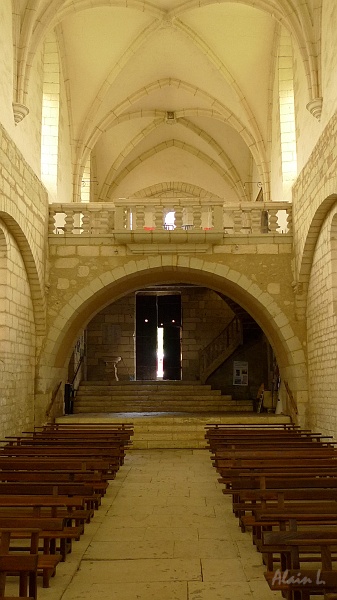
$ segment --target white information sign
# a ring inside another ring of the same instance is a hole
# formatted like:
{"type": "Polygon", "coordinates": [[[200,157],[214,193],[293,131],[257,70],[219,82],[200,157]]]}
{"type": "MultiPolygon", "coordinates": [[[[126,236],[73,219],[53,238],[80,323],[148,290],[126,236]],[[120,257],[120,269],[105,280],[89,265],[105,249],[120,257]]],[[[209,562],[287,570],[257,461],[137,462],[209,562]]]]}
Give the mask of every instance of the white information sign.
{"type": "Polygon", "coordinates": [[[248,385],[248,362],[240,361],[234,361],[233,366],[233,385],[248,385]]]}

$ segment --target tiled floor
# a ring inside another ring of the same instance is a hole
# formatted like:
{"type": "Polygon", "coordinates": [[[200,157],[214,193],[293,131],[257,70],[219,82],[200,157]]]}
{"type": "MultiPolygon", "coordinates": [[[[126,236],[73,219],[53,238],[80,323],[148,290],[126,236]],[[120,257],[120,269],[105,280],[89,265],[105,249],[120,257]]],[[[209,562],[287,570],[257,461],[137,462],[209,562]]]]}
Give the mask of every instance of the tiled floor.
{"type": "Polygon", "coordinates": [[[105,599],[114,600],[260,600],[281,599],[281,593],[271,593],[264,579],[261,558],[252,546],[250,534],[241,532],[231,510],[231,500],[222,494],[215,470],[212,466],[209,452],[205,450],[149,450],[129,452],[124,465],[110,486],[101,506],[79,542],[74,543],[73,553],[60,565],[49,589],[43,590],[39,582],[38,600],[88,600],[105,599]]]}

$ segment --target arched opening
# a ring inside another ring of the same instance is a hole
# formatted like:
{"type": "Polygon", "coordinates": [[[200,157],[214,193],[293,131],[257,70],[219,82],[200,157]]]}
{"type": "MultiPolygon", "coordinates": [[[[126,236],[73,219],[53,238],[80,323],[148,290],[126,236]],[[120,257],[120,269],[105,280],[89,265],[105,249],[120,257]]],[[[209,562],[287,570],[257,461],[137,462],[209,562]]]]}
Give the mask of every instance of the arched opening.
{"type": "Polygon", "coordinates": [[[56,379],[61,372],[65,373],[73,349],[81,331],[104,310],[113,303],[150,286],[187,285],[199,286],[210,290],[214,293],[222,294],[233,301],[248,313],[262,330],[269,353],[268,364],[272,372],[275,358],[282,380],[287,380],[295,398],[299,398],[299,412],[305,414],[307,398],[307,387],[305,361],[300,332],[294,331],[290,320],[275,300],[274,289],[269,293],[253,280],[226,266],[191,257],[166,256],[161,259],[153,257],[127,261],[123,268],[119,267],[108,271],[89,283],[61,308],[48,335],[48,340],[44,350],[40,373],[47,367],[54,371],[56,379]]]}
{"type": "Polygon", "coordinates": [[[90,381],[179,380],[192,382],[199,381],[221,390],[223,394],[243,400],[254,400],[262,382],[266,390],[272,389],[275,363],[271,346],[259,325],[241,306],[226,296],[203,286],[180,283],[168,285],[153,285],[128,294],[108,305],[91,319],[86,328],[86,379],[90,381]]]}

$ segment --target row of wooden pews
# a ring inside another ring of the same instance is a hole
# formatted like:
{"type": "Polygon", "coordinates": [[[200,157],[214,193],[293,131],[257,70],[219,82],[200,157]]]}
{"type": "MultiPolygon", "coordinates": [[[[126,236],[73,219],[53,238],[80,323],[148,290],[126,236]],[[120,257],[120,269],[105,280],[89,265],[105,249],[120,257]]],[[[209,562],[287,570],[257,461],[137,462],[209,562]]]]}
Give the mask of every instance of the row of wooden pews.
{"type": "Polygon", "coordinates": [[[41,574],[43,587],[49,587],[51,577],[55,575],[57,566],[72,551],[72,543],[80,538],[84,531],[85,524],[89,522],[98,508],[111,480],[115,478],[117,472],[124,461],[125,453],[131,442],[133,431],[132,424],[50,424],[18,436],[11,436],[2,441],[0,448],[0,597],[9,600],[15,600],[12,596],[6,596],[6,574],[18,578],[18,599],[37,599],[37,576],[41,574]]]}
{"type": "Polygon", "coordinates": [[[223,494],[232,496],[233,510],[243,531],[252,531],[252,541],[262,556],[266,569],[265,577],[272,591],[282,591],[282,596],[288,600],[308,600],[313,596],[331,600],[337,600],[337,450],[332,438],[291,425],[270,425],[248,426],[210,424],[206,428],[205,436],[212,454],[213,464],[220,476],[219,482],[224,485],[223,494]]]}

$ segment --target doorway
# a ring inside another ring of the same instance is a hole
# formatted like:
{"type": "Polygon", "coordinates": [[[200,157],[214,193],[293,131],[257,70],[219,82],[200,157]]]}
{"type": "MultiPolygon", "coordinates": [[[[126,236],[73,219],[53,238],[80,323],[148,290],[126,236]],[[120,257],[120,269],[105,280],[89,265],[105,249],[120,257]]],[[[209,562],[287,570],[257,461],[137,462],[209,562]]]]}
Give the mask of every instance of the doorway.
{"type": "Polygon", "coordinates": [[[176,293],[161,293],[141,292],[136,294],[136,380],[181,380],[181,326],[182,322],[181,313],[181,295],[176,293]]]}

